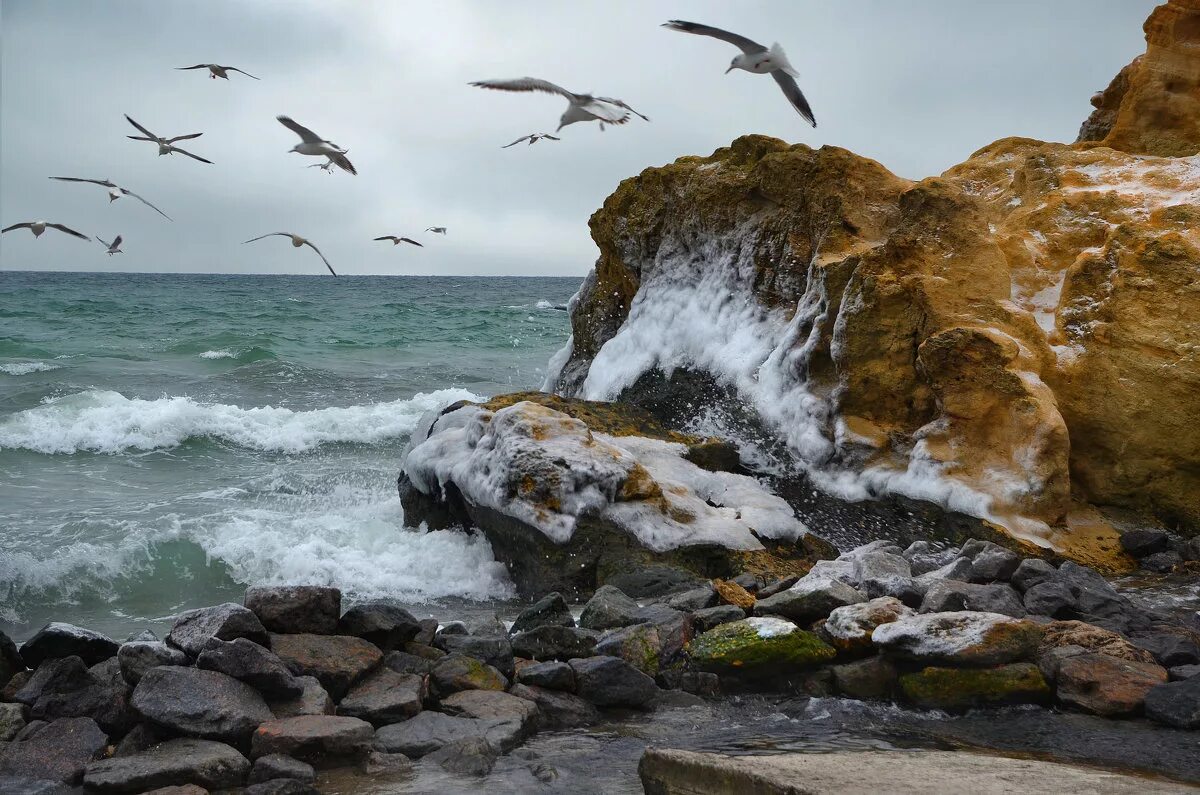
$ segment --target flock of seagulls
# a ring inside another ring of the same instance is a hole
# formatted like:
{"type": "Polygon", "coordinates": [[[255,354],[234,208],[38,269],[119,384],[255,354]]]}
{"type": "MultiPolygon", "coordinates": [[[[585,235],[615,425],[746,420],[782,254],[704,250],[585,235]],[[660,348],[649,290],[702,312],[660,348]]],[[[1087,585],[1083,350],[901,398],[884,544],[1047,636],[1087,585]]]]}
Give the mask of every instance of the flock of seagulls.
{"type": "MultiPolygon", "coordinates": [[[[722,29],[691,22],[672,20],[662,25],[671,30],[714,38],[730,43],[742,51],[732,59],[726,74],[736,69],[756,74],[770,74],[794,109],[815,128],[815,117],[796,80],[797,74],[779,43],[767,47],[746,37],[722,29]]],[[[608,125],[624,125],[634,116],[648,122],[649,118],[620,99],[570,91],[548,80],[524,77],[514,79],[474,81],[468,85],[489,90],[554,94],[566,99],[568,105],[560,117],[556,133],[569,125],[584,122],[597,122],[601,131],[608,125]]],[[[352,175],[359,173],[346,155],[350,151],[324,138],[285,115],[278,115],[277,120],[301,139],[289,152],[325,160],[306,167],[321,169],[330,175],[335,167],[352,175]]],[[[159,156],[178,153],[205,164],[213,164],[210,160],[177,146],[177,142],[199,138],[203,132],[168,137],[157,136],[127,114],[124,118],[142,135],[127,135],[129,139],[155,143],[159,156]]],[[[54,176],[49,179],[67,182],[95,184],[108,189],[109,203],[129,195],[171,221],[170,216],[138,194],[109,180],[54,176]]],[[[92,239],[64,224],[30,220],[3,228],[0,233],[26,228],[38,239],[48,228],[85,240],[92,239]]],[[[316,252],[332,275],[338,275],[323,253],[311,241],[300,235],[287,232],[271,232],[243,242],[250,243],[276,236],[289,238],[294,248],[307,246],[316,252]]],[[[259,78],[237,67],[208,63],[175,68],[182,71],[208,70],[208,78],[229,80],[229,73],[234,72],[255,80],[259,78]]],[[[524,141],[530,146],[542,140],[561,141],[560,137],[547,133],[530,133],[500,148],[510,148],[524,141]]],[[[424,245],[411,237],[384,234],[373,241],[390,241],[394,247],[404,242],[420,248],[424,245]]],[[[110,243],[96,237],[109,256],[121,253],[122,235],[117,235],[110,243]]],[[[431,226],[425,232],[446,236],[447,227],[431,226]]]]}

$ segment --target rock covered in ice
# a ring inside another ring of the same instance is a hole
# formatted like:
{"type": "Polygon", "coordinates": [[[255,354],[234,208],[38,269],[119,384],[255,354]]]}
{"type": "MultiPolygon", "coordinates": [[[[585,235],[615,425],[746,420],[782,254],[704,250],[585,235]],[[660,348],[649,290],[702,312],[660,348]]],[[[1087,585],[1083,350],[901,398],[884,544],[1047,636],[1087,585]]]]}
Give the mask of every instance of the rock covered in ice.
{"type": "Polygon", "coordinates": [[[985,666],[1033,659],[1043,634],[1043,629],[1032,622],[993,613],[957,611],[907,616],[879,626],[872,632],[872,642],[889,655],[926,664],[974,665],[985,666]]]}

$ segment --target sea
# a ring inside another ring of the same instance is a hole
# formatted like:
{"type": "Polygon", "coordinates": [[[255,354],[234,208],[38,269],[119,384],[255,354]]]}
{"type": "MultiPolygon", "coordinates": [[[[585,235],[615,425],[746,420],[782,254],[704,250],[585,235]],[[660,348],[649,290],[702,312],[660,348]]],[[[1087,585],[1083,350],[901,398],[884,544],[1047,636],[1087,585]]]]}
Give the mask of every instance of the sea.
{"type": "Polygon", "coordinates": [[[460,530],[428,531],[407,524],[395,488],[403,453],[420,415],[458,400],[541,387],[548,361],[570,334],[566,305],[581,278],[217,275],[1,272],[0,277],[0,629],[20,641],[51,620],[67,621],[121,638],[145,628],[162,630],[180,610],[242,599],[245,587],[258,584],[325,584],[341,588],[345,602],[384,598],[436,617],[512,598],[512,586],[483,537],[460,530]]]}

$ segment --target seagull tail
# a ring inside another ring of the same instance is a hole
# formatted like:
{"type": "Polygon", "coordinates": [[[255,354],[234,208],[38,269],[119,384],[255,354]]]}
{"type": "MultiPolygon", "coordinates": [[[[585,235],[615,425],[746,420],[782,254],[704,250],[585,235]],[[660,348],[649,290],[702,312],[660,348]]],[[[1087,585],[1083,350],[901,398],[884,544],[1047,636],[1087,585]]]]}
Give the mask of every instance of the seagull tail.
{"type": "Polygon", "coordinates": [[[800,77],[799,73],[790,63],[785,52],[779,43],[775,42],[769,50],[772,59],[779,64],[779,69],[793,77],[800,77]]]}

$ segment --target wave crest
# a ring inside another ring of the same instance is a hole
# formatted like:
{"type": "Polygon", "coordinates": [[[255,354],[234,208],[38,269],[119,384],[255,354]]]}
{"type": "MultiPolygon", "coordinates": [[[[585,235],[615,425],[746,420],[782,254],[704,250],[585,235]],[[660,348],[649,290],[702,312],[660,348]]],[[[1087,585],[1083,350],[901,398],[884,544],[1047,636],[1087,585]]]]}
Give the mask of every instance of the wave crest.
{"type": "Polygon", "coordinates": [[[30,362],[20,362],[4,364],[0,364],[0,372],[14,376],[19,376],[37,372],[42,372],[60,369],[60,366],[49,364],[39,361],[32,361],[30,362]]]}

